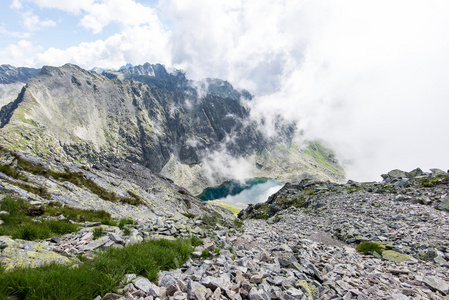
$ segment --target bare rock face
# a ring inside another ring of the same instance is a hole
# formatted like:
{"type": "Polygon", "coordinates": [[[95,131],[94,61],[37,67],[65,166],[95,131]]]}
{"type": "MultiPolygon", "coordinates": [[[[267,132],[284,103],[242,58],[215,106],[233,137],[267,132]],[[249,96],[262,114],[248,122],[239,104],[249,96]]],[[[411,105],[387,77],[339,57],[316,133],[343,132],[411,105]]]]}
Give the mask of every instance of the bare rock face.
{"type": "Polygon", "coordinates": [[[3,146],[13,150],[19,150],[43,157],[87,164],[127,161],[136,163],[171,178],[194,193],[198,193],[208,185],[220,183],[228,179],[212,168],[206,169],[202,163],[210,153],[225,153],[233,158],[244,158],[250,170],[247,175],[251,177],[261,176],[292,180],[307,173],[321,179],[340,181],[344,178],[340,167],[330,159],[323,163],[322,157],[295,145],[292,138],[296,135],[293,125],[278,119],[277,136],[268,138],[259,130],[255,121],[251,121],[249,109],[245,106],[244,101],[250,101],[251,95],[246,91],[237,91],[228,82],[216,79],[209,79],[199,82],[188,81],[182,72],[168,73],[162,65],[146,65],[127,68],[115,72],[107,71],[102,75],[84,70],[74,65],[67,64],[59,68],[46,66],[42,68],[39,74],[30,79],[15,101],[3,107],[0,112],[0,135],[3,146]]]}

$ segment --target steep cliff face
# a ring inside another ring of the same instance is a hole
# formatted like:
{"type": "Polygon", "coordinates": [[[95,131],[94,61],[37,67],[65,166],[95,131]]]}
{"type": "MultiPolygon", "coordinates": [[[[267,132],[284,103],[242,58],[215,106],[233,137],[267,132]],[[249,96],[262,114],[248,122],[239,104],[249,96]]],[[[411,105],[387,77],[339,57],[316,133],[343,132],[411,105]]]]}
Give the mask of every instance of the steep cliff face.
{"type": "Polygon", "coordinates": [[[40,73],[30,80],[15,101],[2,108],[0,112],[0,135],[3,145],[10,149],[31,152],[42,157],[56,158],[66,161],[75,161],[87,164],[126,161],[139,164],[173,179],[179,184],[183,184],[194,193],[198,193],[207,185],[229,179],[230,174],[222,174],[206,161],[214,156],[237,158],[245,157],[245,163],[252,165],[248,177],[259,175],[275,177],[293,168],[285,168],[282,163],[296,165],[295,176],[304,173],[303,165],[307,167],[311,165],[301,149],[296,149],[294,155],[284,155],[284,148],[291,154],[294,128],[291,124],[279,123],[279,134],[273,138],[266,138],[249,117],[249,111],[242,101],[252,98],[247,91],[237,91],[226,81],[210,79],[199,82],[188,81],[182,72],[168,73],[163,66],[148,64],[100,74],[84,70],[74,65],[67,64],[62,67],[43,67],[40,73]]]}

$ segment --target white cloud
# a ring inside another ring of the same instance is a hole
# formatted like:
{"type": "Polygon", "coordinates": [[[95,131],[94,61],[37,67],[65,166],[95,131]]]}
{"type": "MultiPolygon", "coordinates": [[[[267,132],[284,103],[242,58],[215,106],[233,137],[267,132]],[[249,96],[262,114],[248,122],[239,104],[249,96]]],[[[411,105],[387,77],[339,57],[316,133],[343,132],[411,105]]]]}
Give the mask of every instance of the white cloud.
{"type": "Polygon", "coordinates": [[[356,179],[380,179],[379,174],[394,168],[410,169],[419,166],[423,168],[437,167],[449,169],[449,160],[445,150],[449,148],[449,140],[445,139],[449,121],[445,114],[449,109],[449,85],[445,82],[449,74],[449,37],[446,32],[449,27],[449,2],[443,0],[417,1],[299,0],[279,1],[257,0],[169,0],[160,3],[160,15],[169,22],[164,26],[154,9],[132,1],[76,0],[29,0],[45,8],[57,8],[80,16],[80,25],[94,32],[100,32],[111,23],[120,24],[120,32],[104,40],[82,44],[66,49],[49,49],[34,57],[34,65],[49,64],[58,66],[71,61],[84,67],[117,67],[127,63],[158,62],[187,70],[188,76],[196,78],[216,77],[228,80],[235,86],[248,89],[257,96],[252,102],[255,107],[255,115],[281,113],[290,120],[298,121],[298,126],[305,131],[307,137],[327,140],[337,151],[342,159],[350,161],[349,176],[356,179]]]}
{"type": "Polygon", "coordinates": [[[101,33],[105,27],[114,22],[124,26],[148,25],[159,26],[160,23],[152,8],[143,5],[132,0],[68,0],[64,1],[54,0],[29,0],[44,8],[54,8],[74,14],[81,14],[82,17],[79,23],[83,28],[90,30],[94,33],[101,33]]]}
{"type": "Polygon", "coordinates": [[[20,32],[9,31],[2,26],[0,26],[0,34],[1,34],[13,37],[22,39],[26,39],[30,37],[30,33],[26,33],[20,32]]]}
{"type": "Polygon", "coordinates": [[[92,4],[96,2],[95,0],[66,0],[62,1],[58,0],[28,0],[26,1],[34,3],[38,5],[42,8],[52,8],[67,12],[76,14],[80,14],[82,10],[88,8],[92,6],[92,4]]]}
{"type": "Polygon", "coordinates": [[[134,26],[144,24],[159,25],[159,21],[151,8],[140,4],[132,0],[110,0],[108,1],[103,1],[98,3],[94,3],[88,8],[84,8],[87,14],[81,19],[80,24],[85,28],[90,29],[95,33],[100,33],[103,29],[106,26],[112,22],[116,22],[124,26],[134,26]]]}
{"type": "Polygon", "coordinates": [[[197,78],[210,77],[218,77],[225,78],[242,86],[253,90],[257,89],[263,92],[270,92],[275,89],[286,66],[290,51],[297,51],[296,47],[301,47],[291,41],[283,31],[285,14],[288,4],[284,3],[277,6],[267,1],[241,1],[237,0],[227,1],[214,1],[172,0],[170,6],[166,7],[172,19],[174,29],[173,40],[173,60],[188,71],[190,75],[197,78]]]}
{"type": "Polygon", "coordinates": [[[33,57],[40,51],[42,51],[42,47],[30,41],[26,40],[21,40],[15,44],[11,44],[4,48],[0,48],[0,57],[1,57],[10,64],[17,66],[34,66],[33,57]]]}
{"type": "Polygon", "coordinates": [[[208,179],[209,185],[213,186],[222,183],[223,181],[232,179],[242,181],[253,177],[255,173],[254,166],[255,166],[255,162],[242,157],[235,157],[229,154],[226,150],[222,149],[223,150],[207,153],[202,159],[202,165],[206,178],[208,179]]]}
{"type": "Polygon", "coordinates": [[[115,68],[129,63],[134,64],[142,64],[148,61],[170,64],[170,57],[168,52],[164,51],[168,46],[169,35],[165,32],[149,26],[136,26],[127,28],[119,34],[115,34],[104,41],[100,40],[89,43],[83,43],[77,46],[63,50],[54,48],[49,49],[35,57],[35,65],[62,65],[68,62],[73,63],[85,68],[89,69],[95,66],[105,68],[115,68]]]}
{"type": "Polygon", "coordinates": [[[299,126],[304,129],[309,138],[321,137],[331,143],[342,159],[351,162],[348,166],[348,176],[360,180],[380,179],[379,175],[394,168],[409,170],[416,167],[427,169],[433,167],[448,168],[449,161],[445,153],[449,143],[444,137],[449,124],[444,112],[449,111],[449,87],[444,83],[449,73],[449,39],[444,32],[449,23],[444,13],[449,7],[446,2],[421,3],[412,1],[388,4],[388,9],[376,2],[343,2],[333,3],[327,7],[328,13],[320,27],[308,41],[303,62],[294,66],[293,71],[285,74],[278,92],[260,98],[254,104],[260,113],[277,111],[292,120],[299,120],[299,126]]]}
{"type": "Polygon", "coordinates": [[[23,8],[23,6],[20,0],[13,0],[11,4],[10,3],[10,7],[11,9],[15,9],[19,10],[23,8]]]}
{"type": "Polygon", "coordinates": [[[23,24],[26,29],[30,31],[37,31],[42,29],[43,28],[48,27],[52,27],[56,26],[56,22],[52,20],[40,20],[39,16],[35,15],[32,11],[28,11],[24,13],[23,12],[22,18],[23,16],[23,24]]]}

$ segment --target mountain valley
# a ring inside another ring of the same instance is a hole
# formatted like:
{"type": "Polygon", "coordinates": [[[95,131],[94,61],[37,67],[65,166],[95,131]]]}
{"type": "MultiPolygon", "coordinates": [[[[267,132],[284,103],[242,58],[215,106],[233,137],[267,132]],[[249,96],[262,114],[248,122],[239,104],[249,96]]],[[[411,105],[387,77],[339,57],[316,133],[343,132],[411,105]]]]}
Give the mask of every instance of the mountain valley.
{"type": "Polygon", "coordinates": [[[76,283],[84,287],[72,299],[120,300],[287,299],[449,299],[449,244],[447,238],[449,219],[449,174],[436,168],[427,173],[418,168],[409,172],[394,170],[382,175],[382,182],[346,181],[344,169],[324,141],[307,141],[294,123],[288,123],[280,115],[272,126],[277,133],[268,135],[262,125],[266,121],[254,118],[248,104],[257,101],[247,90],[236,89],[228,82],[219,79],[189,80],[182,71],[166,69],[163,65],[146,63],[138,66],[127,65],[118,70],[87,71],[73,64],[56,67],[46,66],[39,70],[1,66],[0,155],[0,299],[55,299],[64,293],[59,290],[76,283]],[[282,182],[283,187],[264,202],[251,204],[241,210],[221,201],[202,201],[241,193],[248,186],[271,181],[282,182]],[[160,266],[151,261],[152,273],[137,266],[112,272],[105,266],[127,264],[111,256],[116,255],[131,263],[149,255],[136,247],[157,244],[164,259],[174,249],[182,251],[179,241],[189,251],[160,266]],[[106,287],[69,276],[56,276],[47,284],[27,280],[31,269],[46,272],[60,267],[70,274],[86,270],[110,284],[106,287]],[[51,295],[41,291],[50,284],[51,295]]]}

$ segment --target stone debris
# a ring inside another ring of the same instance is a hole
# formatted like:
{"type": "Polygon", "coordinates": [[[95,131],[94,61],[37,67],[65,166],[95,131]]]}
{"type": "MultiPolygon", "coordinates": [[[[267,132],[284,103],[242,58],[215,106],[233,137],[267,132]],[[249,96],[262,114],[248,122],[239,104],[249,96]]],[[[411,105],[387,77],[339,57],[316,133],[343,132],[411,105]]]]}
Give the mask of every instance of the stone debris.
{"type": "MultiPolygon", "coordinates": [[[[325,299],[444,299],[448,297],[449,287],[447,279],[448,266],[407,256],[408,259],[400,262],[357,252],[352,245],[345,244],[320,227],[318,223],[310,223],[314,217],[300,209],[291,208],[280,212],[271,220],[244,220],[244,234],[209,232],[202,245],[194,250],[200,253],[207,245],[213,258],[189,260],[182,268],[170,271],[160,272],[158,286],[165,295],[159,299],[325,299]]],[[[126,299],[145,299],[151,295],[146,290],[133,284],[123,289],[132,296],[139,290],[145,293],[141,298],[122,298],[126,299]]],[[[443,221],[449,221],[447,213],[442,214],[443,221]]],[[[428,206],[421,205],[421,209],[429,209],[428,206]]],[[[346,208],[342,205],[341,210],[347,212],[346,208]]],[[[332,214],[328,214],[328,218],[332,219],[332,214]]]]}
{"type": "MultiPolygon", "coordinates": [[[[433,186],[425,187],[414,186],[415,196],[430,198],[430,202],[412,201],[411,190],[402,190],[406,184],[411,184],[419,179],[439,178],[416,172],[415,178],[408,173],[393,172],[386,177],[388,181],[385,185],[349,183],[340,187],[332,187],[327,183],[313,183],[306,187],[320,192],[307,198],[309,205],[279,209],[267,219],[246,219],[241,231],[217,224],[205,230],[204,225],[209,224],[209,218],[179,219],[162,218],[128,227],[128,236],[118,227],[101,225],[82,229],[77,233],[41,242],[51,250],[73,260],[78,254],[91,255],[96,251],[114,247],[120,247],[151,238],[172,238],[194,235],[203,238],[203,245],[194,248],[193,258],[179,269],[159,272],[159,282],[151,282],[146,278],[132,274],[127,274],[118,288],[118,294],[99,295],[95,300],[118,299],[165,299],[169,300],[202,299],[362,299],[449,299],[449,242],[447,238],[449,227],[449,212],[436,209],[435,199],[444,199],[449,192],[447,181],[443,181],[433,186]],[[371,241],[382,245],[383,253],[370,252],[366,254],[356,251],[356,246],[363,241],[371,241]],[[104,230],[104,236],[93,240],[93,229],[100,227],[104,230]],[[400,182],[399,188],[382,192],[382,187],[390,186],[400,182]],[[381,192],[374,192],[373,186],[378,186],[381,192]],[[204,251],[209,254],[209,258],[203,258],[204,251]]],[[[300,198],[304,190],[287,186],[276,195],[277,199],[300,198]]],[[[21,244],[24,251],[35,246],[31,243],[27,246],[21,244]]]]}

